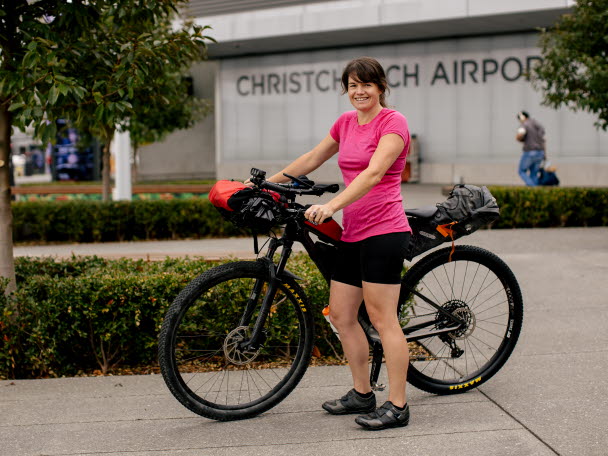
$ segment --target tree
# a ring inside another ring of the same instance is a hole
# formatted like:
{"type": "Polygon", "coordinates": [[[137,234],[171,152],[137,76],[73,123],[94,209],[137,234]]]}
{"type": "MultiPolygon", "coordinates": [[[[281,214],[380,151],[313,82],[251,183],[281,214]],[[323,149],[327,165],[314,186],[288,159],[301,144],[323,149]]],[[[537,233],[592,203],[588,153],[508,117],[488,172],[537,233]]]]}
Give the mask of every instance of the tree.
{"type": "Polygon", "coordinates": [[[0,274],[12,281],[6,292],[15,288],[12,249],[12,222],[8,165],[12,126],[24,129],[31,125],[35,135],[45,143],[54,140],[57,130],[56,119],[69,119],[72,124],[97,136],[104,145],[104,195],[109,194],[109,145],[117,125],[126,126],[134,113],[133,101],[147,88],[150,100],[163,96],[151,82],[150,74],[167,66],[172,73],[204,57],[207,37],[202,33],[208,28],[186,25],[162,37],[154,33],[156,28],[172,19],[181,0],[122,0],[118,2],[106,0],[74,0],[70,2],[50,0],[0,0],[0,274]]]}
{"type": "Polygon", "coordinates": [[[543,58],[542,63],[532,70],[531,78],[535,88],[543,91],[543,104],[556,108],[563,105],[573,110],[584,110],[595,114],[599,118],[595,125],[604,130],[608,129],[608,0],[579,0],[570,13],[562,16],[553,28],[541,30],[540,42],[543,58]]]}
{"type": "MultiPolygon", "coordinates": [[[[193,95],[191,88],[192,80],[186,75],[191,66],[191,62],[185,61],[152,68],[148,75],[147,85],[136,89],[132,100],[133,112],[125,127],[129,132],[135,158],[141,145],[162,140],[170,133],[176,130],[189,128],[211,111],[212,107],[210,100],[201,99],[193,95]]],[[[155,40],[160,40],[172,34],[171,24],[167,23],[161,24],[152,31],[155,40]]],[[[136,177],[136,165],[131,171],[136,177]]]]}

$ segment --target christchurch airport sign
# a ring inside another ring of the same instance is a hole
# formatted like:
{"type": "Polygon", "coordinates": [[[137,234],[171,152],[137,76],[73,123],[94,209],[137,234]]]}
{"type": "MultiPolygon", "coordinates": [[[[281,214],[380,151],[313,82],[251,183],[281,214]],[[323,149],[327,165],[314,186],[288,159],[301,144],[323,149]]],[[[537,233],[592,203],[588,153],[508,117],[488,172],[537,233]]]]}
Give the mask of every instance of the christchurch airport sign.
{"type": "MultiPolygon", "coordinates": [[[[493,79],[498,78],[508,82],[513,82],[526,77],[533,65],[543,60],[539,55],[530,55],[525,57],[509,56],[501,60],[492,58],[474,59],[458,59],[450,61],[438,61],[430,67],[431,71],[425,72],[419,63],[412,62],[404,63],[389,63],[385,68],[390,88],[405,87],[418,87],[423,84],[427,84],[431,86],[444,85],[483,84],[493,79]]],[[[313,71],[272,72],[257,74],[242,74],[236,80],[236,91],[241,96],[275,95],[316,91],[324,92],[341,90],[340,81],[342,70],[337,68],[328,68],[313,71]]]]}

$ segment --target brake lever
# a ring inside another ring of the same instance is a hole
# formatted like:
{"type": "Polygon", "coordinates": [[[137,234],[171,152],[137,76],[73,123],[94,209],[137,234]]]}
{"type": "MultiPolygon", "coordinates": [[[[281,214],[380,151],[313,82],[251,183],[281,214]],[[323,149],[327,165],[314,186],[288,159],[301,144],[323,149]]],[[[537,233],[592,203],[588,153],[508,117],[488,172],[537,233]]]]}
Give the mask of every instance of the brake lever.
{"type": "Polygon", "coordinates": [[[314,185],[314,182],[304,176],[296,177],[283,173],[284,176],[301,185],[305,188],[312,189],[314,185]]]}

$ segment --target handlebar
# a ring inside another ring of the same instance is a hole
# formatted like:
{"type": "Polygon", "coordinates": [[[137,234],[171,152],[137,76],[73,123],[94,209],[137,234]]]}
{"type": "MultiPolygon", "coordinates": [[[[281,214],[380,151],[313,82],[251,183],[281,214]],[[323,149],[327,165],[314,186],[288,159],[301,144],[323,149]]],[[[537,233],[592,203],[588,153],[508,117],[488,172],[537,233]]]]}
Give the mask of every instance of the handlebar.
{"type": "Polygon", "coordinates": [[[286,174],[284,175],[292,179],[292,183],[288,184],[275,183],[265,180],[266,172],[252,167],[250,181],[260,188],[274,191],[288,197],[293,197],[296,195],[313,195],[320,196],[326,193],[336,193],[339,189],[339,184],[316,184],[304,176],[296,178],[286,174]]]}
{"type": "MultiPolygon", "coordinates": [[[[302,205],[295,202],[295,195],[311,195],[320,196],[326,193],[336,193],[339,189],[339,184],[316,184],[311,180],[305,176],[294,177],[284,173],[284,175],[292,180],[292,183],[278,183],[270,182],[265,179],[266,172],[256,168],[252,168],[250,180],[254,185],[260,189],[271,190],[281,195],[284,203],[287,203],[283,209],[284,213],[288,214],[296,219],[301,220],[305,219],[304,215],[306,211],[311,205],[302,205]]],[[[331,217],[322,222],[324,223],[332,219],[331,217]]]]}

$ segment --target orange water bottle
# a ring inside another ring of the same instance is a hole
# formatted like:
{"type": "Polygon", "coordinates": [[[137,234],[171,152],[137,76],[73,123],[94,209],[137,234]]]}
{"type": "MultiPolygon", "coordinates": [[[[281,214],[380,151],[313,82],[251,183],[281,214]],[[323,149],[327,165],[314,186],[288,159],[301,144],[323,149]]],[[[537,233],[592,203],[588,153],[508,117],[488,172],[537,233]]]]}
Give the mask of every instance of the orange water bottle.
{"type": "Polygon", "coordinates": [[[328,304],[327,306],[324,307],[322,311],[323,315],[327,321],[330,325],[334,333],[338,338],[339,340],[339,335],[337,330],[331,322],[329,316],[330,312],[330,308],[328,304]]]}

